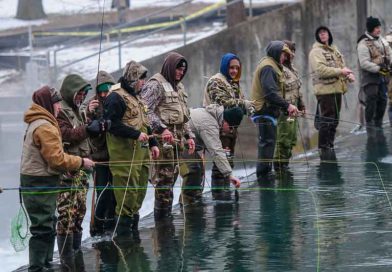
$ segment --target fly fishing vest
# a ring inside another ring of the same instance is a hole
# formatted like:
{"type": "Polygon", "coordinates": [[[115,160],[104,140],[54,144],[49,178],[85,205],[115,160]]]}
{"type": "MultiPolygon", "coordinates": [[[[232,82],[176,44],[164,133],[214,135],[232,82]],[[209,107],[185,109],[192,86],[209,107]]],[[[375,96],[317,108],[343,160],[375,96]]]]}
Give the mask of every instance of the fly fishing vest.
{"type": "Polygon", "coordinates": [[[302,84],[297,71],[293,68],[293,69],[288,68],[290,67],[283,66],[284,87],[284,89],[283,98],[289,103],[295,105],[297,105],[298,100],[299,96],[299,91],[302,84]]]}
{"type": "Polygon", "coordinates": [[[182,83],[178,83],[177,87],[177,91],[175,91],[170,83],[159,73],[152,76],[150,80],[157,80],[164,90],[164,97],[159,104],[156,112],[158,116],[165,125],[182,125],[189,121],[189,110],[187,106],[187,100],[188,96],[185,91],[182,83]]]}
{"type": "Polygon", "coordinates": [[[262,109],[266,103],[265,98],[263,87],[260,81],[260,74],[262,69],[267,66],[271,66],[275,73],[277,77],[277,84],[279,87],[279,95],[283,97],[284,91],[284,84],[283,71],[280,65],[278,65],[274,59],[270,57],[265,57],[260,60],[260,62],[257,67],[253,77],[251,94],[251,98],[254,102],[256,112],[262,109]]]}
{"type": "MultiPolygon", "coordinates": [[[[364,38],[363,42],[364,42],[369,51],[370,61],[378,65],[384,64],[389,67],[390,63],[390,57],[389,52],[386,48],[390,45],[380,37],[378,41],[369,38],[364,38]],[[378,42],[380,45],[375,44],[378,42]]],[[[378,73],[372,73],[367,71],[363,69],[360,69],[361,75],[361,86],[365,86],[369,84],[379,84],[381,80],[381,75],[378,73]]]]}
{"type": "MultiPolygon", "coordinates": [[[[88,138],[76,143],[67,142],[63,141],[63,143],[64,151],[69,154],[83,157],[87,157],[89,156],[91,151],[90,146],[89,140],[88,138]]],[[[67,118],[69,122],[73,127],[74,128],[85,125],[77,110],[76,111],[71,108],[64,100],[63,101],[62,99],[61,104],[62,109],[61,110],[67,118]]]]}
{"type": "Polygon", "coordinates": [[[140,130],[148,127],[147,111],[147,107],[139,98],[132,95],[127,92],[121,88],[121,84],[119,83],[111,88],[110,92],[115,92],[121,96],[125,103],[127,108],[121,121],[128,126],[135,128],[136,130],[140,130]]]}
{"type": "Polygon", "coordinates": [[[29,124],[26,130],[24,138],[22,157],[21,164],[21,174],[35,176],[47,176],[60,175],[61,172],[55,169],[51,168],[47,162],[45,161],[40,152],[40,148],[34,144],[33,135],[35,130],[42,125],[48,124],[50,125],[49,121],[42,119],[38,119],[29,124]]]}

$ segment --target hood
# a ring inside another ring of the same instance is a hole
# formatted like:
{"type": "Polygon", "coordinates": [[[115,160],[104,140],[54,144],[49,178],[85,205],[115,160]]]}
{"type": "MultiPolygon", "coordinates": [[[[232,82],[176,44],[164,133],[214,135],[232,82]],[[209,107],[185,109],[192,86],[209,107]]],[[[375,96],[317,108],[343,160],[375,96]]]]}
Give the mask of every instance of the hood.
{"type": "Polygon", "coordinates": [[[161,71],[162,76],[171,84],[174,90],[177,90],[176,86],[184,77],[187,71],[188,65],[186,59],[180,54],[176,52],[170,52],[166,57],[163,64],[161,71]],[[177,65],[181,62],[185,62],[185,64],[186,68],[182,78],[177,82],[175,79],[175,72],[177,65]]]}
{"type": "Polygon", "coordinates": [[[132,60],[133,61],[128,62],[123,70],[123,75],[119,80],[121,83],[122,88],[123,88],[132,94],[132,93],[136,91],[136,86],[138,81],[146,78],[147,77],[147,73],[148,71],[146,67],[141,64],[137,62],[132,60]]]}
{"type": "Polygon", "coordinates": [[[72,107],[74,107],[74,98],[77,92],[78,92],[90,84],[81,77],[80,76],[75,74],[72,74],[65,77],[62,83],[60,90],[61,95],[66,103],[72,107]]]}
{"type": "Polygon", "coordinates": [[[227,53],[222,57],[220,67],[220,73],[224,75],[228,81],[234,80],[232,81],[238,82],[240,79],[241,75],[241,71],[242,69],[240,60],[237,55],[236,55],[232,53],[227,53]],[[229,74],[229,69],[230,61],[232,60],[235,59],[239,61],[240,63],[240,67],[239,72],[236,78],[231,78],[229,74]]]}
{"type": "Polygon", "coordinates": [[[223,117],[224,107],[217,104],[211,104],[205,107],[205,108],[207,112],[213,116],[215,120],[217,120],[219,127],[222,127],[223,123],[223,117]]]}
{"type": "Polygon", "coordinates": [[[361,40],[368,38],[367,39],[373,40],[377,40],[380,38],[378,37],[373,37],[370,33],[366,31],[366,32],[359,37],[357,41],[358,44],[361,40]]]}
{"type": "Polygon", "coordinates": [[[333,42],[333,37],[331,33],[331,32],[328,27],[324,26],[320,26],[316,29],[315,34],[315,38],[320,44],[321,42],[321,41],[318,35],[318,32],[321,30],[326,30],[328,32],[329,36],[328,45],[330,45],[331,46],[333,42]]]}
{"type": "Polygon", "coordinates": [[[272,58],[279,64],[280,64],[280,56],[282,52],[284,44],[284,42],[282,41],[271,41],[268,45],[265,50],[267,55],[268,56],[272,58]]]}
{"type": "Polygon", "coordinates": [[[99,71],[97,75],[96,82],[97,83],[96,86],[97,87],[102,84],[107,83],[113,84],[114,85],[116,83],[112,75],[105,71],[99,71]]]}
{"type": "Polygon", "coordinates": [[[46,110],[51,114],[54,115],[54,109],[53,104],[58,102],[62,100],[61,96],[60,95],[55,89],[45,85],[39,89],[34,92],[32,96],[32,99],[34,103],[42,107],[46,110]]]}
{"type": "Polygon", "coordinates": [[[28,124],[29,124],[36,120],[41,119],[47,120],[49,122],[53,125],[57,127],[57,122],[54,116],[48,111],[46,109],[35,103],[33,103],[30,107],[24,114],[24,122],[28,124]]]}
{"type": "Polygon", "coordinates": [[[312,48],[322,48],[328,50],[337,50],[337,47],[335,45],[331,45],[331,46],[320,43],[316,41],[313,45],[312,48]]]}

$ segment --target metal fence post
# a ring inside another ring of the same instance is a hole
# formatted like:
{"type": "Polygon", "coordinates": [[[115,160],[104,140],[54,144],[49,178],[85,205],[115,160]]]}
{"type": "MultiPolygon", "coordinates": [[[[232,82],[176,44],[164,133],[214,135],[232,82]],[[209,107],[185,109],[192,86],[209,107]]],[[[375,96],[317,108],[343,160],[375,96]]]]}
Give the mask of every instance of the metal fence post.
{"type": "Polygon", "coordinates": [[[121,48],[121,31],[119,28],[118,33],[118,55],[119,65],[119,69],[120,71],[122,67],[122,63],[121,48]]]}
{"type": "Polygon", "coordinates": [[[53,80],[54,78],[54,83],[56,83],[57,79],[57,72],[58,74],[57,67],[57,52],[55,49],[53,52],[53,59],[54,71],[54,75],[53,80]]]}

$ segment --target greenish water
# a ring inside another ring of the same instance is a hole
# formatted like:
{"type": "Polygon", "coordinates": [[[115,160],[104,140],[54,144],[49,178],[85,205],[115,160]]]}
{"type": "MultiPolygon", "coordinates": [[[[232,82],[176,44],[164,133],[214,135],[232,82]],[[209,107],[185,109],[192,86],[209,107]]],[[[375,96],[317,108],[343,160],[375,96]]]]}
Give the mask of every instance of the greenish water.
{"type": "MultiPolygon", "coordinates": [[[[183,211],[176,207],[173,218],[156,225],[151,217],[143,218],[141,223],[140,240],[135,239],[110,241],[110,237],[90,238],[84,242],[84,259],[85,271],[274,271],[392,271],[392,209],[389,199],[392,195],[392,168],[391,145],[392,136],[389,128],[385,128],[383,132],[368,138],[366,134],[348,136],[339,140],[337,147],[338,162],[320,164],[317,153],[310,155],[307,160],[303,159],[291,162],[291,176],[281,177],[268,181],[257,182],[254,174],[243,180],[243,185],[239,192],[239,201],[211,201],[210,193],[206,193],[202,203],[186,207],[183,211]]],[[[250,173],[251,163],[248,163],[246,173],[250,173]]],[[[244,165],[237,162],[236,169],[244,165]]],[[[79,266],[78,271],[83,271],[79,266]]],[[[23,259],[27,262],[27,256],[23,259]]]]}
{"type": "MultiPolygon", "coordinates": [[[[173,220],[168,220],[155,226],[151,218],[144,219],[145,228],[140,231],[141,241],[117,241],[117,246],[109,241],[99,241],[90,239],[86,245],[85,261],[89,271],[392,271],[392,209],[387,196],[391,196],[391,161],[388,156],[391,137],[389,130],[385,130],[384,134],[379,133],[375,138],[367,139],[366,135],[352,135],[339,142],[337,147],[338,163],[320,163],[314,154],[307,162],[293,162],[291,166],[293,177],[271,181],[251,182],[241,189],[239,201],[216,202],[211,200],[208,193],[203,203],[185,208],[185,217],[181,211],[176,211],[173,220]]],[[[248,180],[255,180],[254,174],[248,180]]]]}

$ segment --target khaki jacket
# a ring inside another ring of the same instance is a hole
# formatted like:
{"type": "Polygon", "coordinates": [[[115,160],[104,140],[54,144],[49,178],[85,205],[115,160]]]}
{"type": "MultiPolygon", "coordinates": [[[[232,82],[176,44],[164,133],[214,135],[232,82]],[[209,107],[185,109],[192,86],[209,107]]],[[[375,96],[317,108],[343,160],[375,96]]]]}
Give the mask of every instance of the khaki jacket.
{"type": "Polygon", "coordinates": [[[223,113],[224,107],[216,104],[210,104],[205,108],[201,108],[191,109],[190,112],[191,119],[189,123],[190,128],[196,137],[196,143],[202,145],[208,152],[221,173],[225,176],[231,175],[232,171],[230,164],[227,159],[225,151],[222,146],[219,133],[220,133],[220,128],[223,123],[223,113]]]}
{"type": "Polygon", "coordinates": [[[347,92],[347,82],[345,78],[342,74],[342,70],[345,66],[345,64],[343,56],[334,45],[330,46],[315,42],[309,54],[309,65],[311,70],[311,74],[314,88],[313,90],[315,95],[322,95],[338,93],[343,93],[347,92]]]}
{"type": "Polygon", "coordinates": [[[253,77],[251,94],[251,98],[254,102],[253,101],[255,108],[256,112],[260,111],[266,103],[265,92],[261,83],[259,79],[260,74],[262,69],[267,66],[271,66],[276,74],[277,76],[277,85],[279,86],[280,96],[284,97],[283,96],[284,90],[284,83],[283,70],[282,65],[280,65],[271,57],[265,57],[260,60],[260,62],[257,67],[253,77]]]}
{"type": "Polygon", "coordinates": [[[49,176],[58,175],[63,172],[77,170],[82,166],[82,159],[81,157],[69,155],[63,152],[62,141],[60,130],[56,120],[49,112],[42,107],[34,103],[33,103],[24,116],[24,120],[28,125],[25,136],[23,147],[21,163],[21,174],[35,176],[49,176]]]}

